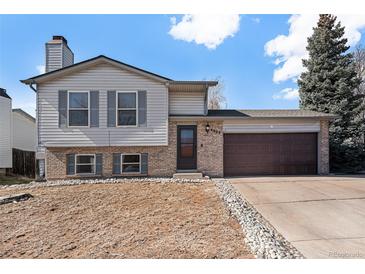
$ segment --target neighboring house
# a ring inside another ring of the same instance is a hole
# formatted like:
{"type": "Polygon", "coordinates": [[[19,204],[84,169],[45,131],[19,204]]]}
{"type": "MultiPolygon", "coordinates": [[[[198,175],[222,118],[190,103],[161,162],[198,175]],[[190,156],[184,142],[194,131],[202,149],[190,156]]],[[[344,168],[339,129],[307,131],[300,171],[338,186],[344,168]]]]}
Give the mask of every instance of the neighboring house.
{"type": "Polygon", "coordinates": [[[36,119],[21,109],[13,109],[12,112],[13,124],[12,128],[13,136],[13,143],[12,147],[19,150],[27,151],[31,151],[35,152],[37,147],[36,134],[36,119]]]}
{"type": "Polygon", "coordinates": [[[7,168],[12,168],[12,118],[11,120],[12,114],[12,104],[11,97],[7,94],[5,89],[0,88],[0,173],[4,174],[7,168]]]}
{"type": "Polygon", "coordinates": [[[88,176],[171,176],[177,172],[199,172],[211,176],[228,176],[274,174],[325,174],[329,173],[328,124],[333,115],[301,110],[207,110],[207,93],[209,88],[216,85],[217,81],[176,81],[112,59],[105,56],[100,56],[72,65],[73,54],[63,36],[54,36],[52,41],[46,43],[46,73],[22,81],[36,91],[37,101],[38,145],[37,155],[41,176],[45,175],[46,179],[69,178],[88,176]]]}
{"type": "Polygon", "coordinates": [[[21,151],[35,152],[37,147],[36,136],[36,119],[21,109],[12,109],[12,102],[11,97],[8,96],[5,89],[0,89],[0,165],[0,169],[2,173],[5,173],[7,169],[13,168],[13,149],[17,149],[21,151]]]}

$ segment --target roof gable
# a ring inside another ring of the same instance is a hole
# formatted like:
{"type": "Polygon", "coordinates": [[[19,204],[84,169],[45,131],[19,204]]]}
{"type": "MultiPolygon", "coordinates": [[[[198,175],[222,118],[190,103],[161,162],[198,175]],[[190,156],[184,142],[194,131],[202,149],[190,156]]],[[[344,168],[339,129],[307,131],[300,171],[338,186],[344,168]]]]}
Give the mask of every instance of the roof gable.
{"type": "Polygon", "coordinates": [[[52,80],[77,72],[87,69],[93,66],[105,63],[109,64],[118,68],[132,72],[159,82],[164,83],[173,80],[156,74],[133,66],[127,64],[102,55],[83,61],[70,66],[66,67],[60,69],[26,79],[20,82],[27,84],[41,83],[52,80]]]}
{"type": "Polygon", "coordinates": [[[36,121],[36,119],[32,116],[26,112],[19,108],[15,109],[12,109],[13,114],[14,113],[17,113],[31,121],[31,122],[35,123],[36,121]]]}

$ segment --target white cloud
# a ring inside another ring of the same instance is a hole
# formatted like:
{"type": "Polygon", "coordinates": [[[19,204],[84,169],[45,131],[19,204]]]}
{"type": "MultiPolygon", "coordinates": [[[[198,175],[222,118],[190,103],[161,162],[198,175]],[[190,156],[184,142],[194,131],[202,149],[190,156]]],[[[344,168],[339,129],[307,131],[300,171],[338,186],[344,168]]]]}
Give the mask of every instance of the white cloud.
{"type": "Polygon", "coordinates": [[[46,73],[45,72],[45,66],[43,65],[37,65],[36,68],[39,73],[40,74],[46,73]]]}
{"type": "Polygon", "coordinates": [[[171,25],[176,25],[176,17],[174,16],[170,18],[170,21],[171,25]]]}
{"type": "Polygon", "coordinates": [[[239,29],[239,25],[240,19],[239,15],[221,15],[204,14],[200,15],[184,15],[179,23],[174,16],[170,19],[171,23],[171,27],[169,34],[175,39],[190,42],[194,42],[199,45],[202,44],[209,49],[214,49],[218,46],[228,37],[233,37],[239,29]]]}
{"type": "MultiPolygon", "coordinates": [[[[307,39],[313,32],[313,28],[316,24],[318,20],[318,15],[306,15],[292,15],[288,21],[289,27],[289,31],[288,35],[279,35],[265,44],[265,54],[275,58],[274,64],[278,66],[274,71],[273,77],[273,81],[277,83],[298,77],[303,70],[302,59],[307,58],[308,54],[306,50],[307,39]]],[[[338,19],[345,28],[345,36],[348,40],[348,45],[352,46],[359,42],[361,38],[360,30],[365,28],[365,16],[361,15],[338,15],[338,19]]]]}
{"type": "Polygon", "coordinates": [[[255,23],[260,23],[261,21],[262,20],[258,17],[255,17],[250,19],[255,23]]]}
{"type": "Polygon", "coordinates": [[[282,99],[287,100],[294,100],[299,98],[299,94],[298,89],[290,88],[286,88],[273,95],[273,99],[278,100],[282,99]]]}

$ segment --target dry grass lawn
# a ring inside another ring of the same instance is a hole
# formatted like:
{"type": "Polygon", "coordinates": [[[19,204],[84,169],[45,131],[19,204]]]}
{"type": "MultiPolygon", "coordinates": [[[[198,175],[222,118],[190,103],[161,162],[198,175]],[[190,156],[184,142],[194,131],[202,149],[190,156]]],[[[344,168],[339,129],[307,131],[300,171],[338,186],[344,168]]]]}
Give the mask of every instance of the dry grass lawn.
{"type": "Polygon", "coordinates": [[[0,258],[252,258],[244,243],[244,236],[237,221],[230,217],[218,195],[214,186],[211,182],[199,184],[149,183],[137,183],[85,185],[52,187],[16,190],[4,189],[0,190],[0,196],[24,192],[32,194],[34,198],[19,203],[0,205],[0,258]]]}

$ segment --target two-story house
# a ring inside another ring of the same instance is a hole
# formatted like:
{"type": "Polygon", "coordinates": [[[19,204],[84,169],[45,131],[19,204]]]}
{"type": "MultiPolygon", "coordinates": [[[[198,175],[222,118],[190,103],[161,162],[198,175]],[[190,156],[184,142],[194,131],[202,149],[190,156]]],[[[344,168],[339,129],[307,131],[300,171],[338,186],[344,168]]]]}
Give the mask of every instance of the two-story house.
{"type": "Polygon", "coordinates": [[[22,81],[36,91],[37,105],[37,129],[38,141],[37,158],[39,163],[40,175],[48,179],[81,177],[140,176],[170,176],[178,172],[197,172],[211,176],[228,176],[278,174],[325,174],[329,172],[328,125],[333,116],[328,114],[302,110],[208,110],[207,101],[209,88],[217,84],[217,81],[176,81],[104,56],[100,56],[74,64],[73,54],[63,36],[54,36],[52,40],[46,43],[46,73],[22,81]]]}

